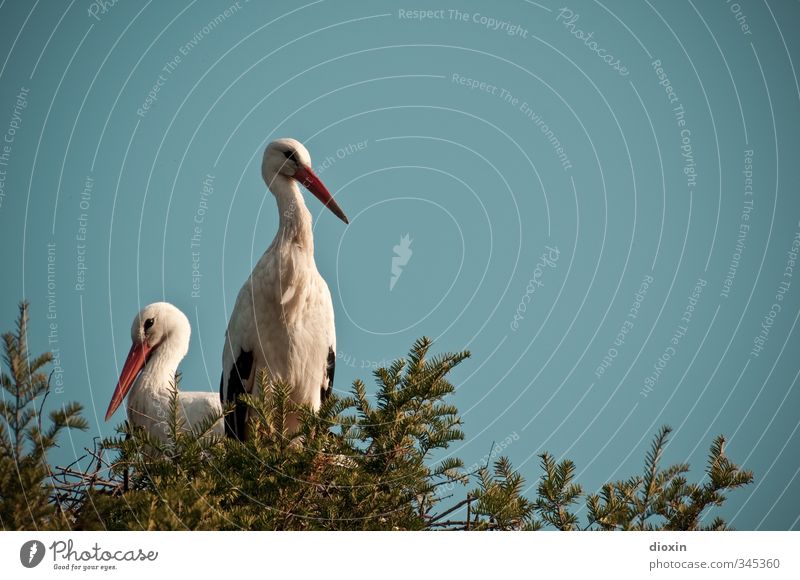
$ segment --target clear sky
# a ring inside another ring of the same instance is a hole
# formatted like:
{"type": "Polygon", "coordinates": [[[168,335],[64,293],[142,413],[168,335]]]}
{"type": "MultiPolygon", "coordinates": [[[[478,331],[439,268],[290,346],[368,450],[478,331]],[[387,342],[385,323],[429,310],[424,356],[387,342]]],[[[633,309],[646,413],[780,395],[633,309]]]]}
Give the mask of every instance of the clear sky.
{"type": "Polygon", "coordinates": [[[676,429],[665,460],[702,466],[713,436],[727,434],[730,457],[755,471],[755,484],[734,494],[723,512],[738,529],[799,528],[798,335],[800,280],[792,257],[800,244],[798,147],[800,98],[795,63],[800,47],[789,25],[798,21],[798,3],[610,2],[459,2],[445,6],[326,0],[311,3],[107,2],[3,3],[0,10],[0,242],[3,248],[0,327],[11,329],[20,298],[32,302],[31,351],[54,350],[58,355],[57,390],[49,404],[78,400],[85,404],[92,430],[64,442],[59,459],[70,459],[97,435],[109,435],[124,416],[101,420],[128,348],[130,321],[143,304],[166,299],[188,313],[193,329],[190,353],[181,365],[184,389],[218,390],[224,329],[239,288],[275,233],[278,213],[258,171],[262,150],[275,137],[292,136],[306,143],[319,174],[352,220],[347,227],[307,195],[315,223],[316,263],[333,291],[339,348],[335,387],[340,391],[381,363],[403,354],[423,333],[436,339],[436,350],[470,349],[474,355],[453,374],[468,438],[454,451],[470,464],[484,460],[494,441],[534,485],[541,451],[576,460],[580,482],[589,490],[637,471],[656,428],[667,422],[676,429]]]}

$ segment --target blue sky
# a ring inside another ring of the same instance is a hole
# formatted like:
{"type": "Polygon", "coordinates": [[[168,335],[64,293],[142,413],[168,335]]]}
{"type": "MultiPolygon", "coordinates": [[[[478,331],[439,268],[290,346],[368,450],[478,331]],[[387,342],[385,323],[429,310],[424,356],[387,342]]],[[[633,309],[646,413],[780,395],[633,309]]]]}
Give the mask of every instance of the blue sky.
{"type": "Polygon", "coordinates": [[[258,171],[262,150],[271,139],[289,135],[306,143],[319,174],[352,220],[348,227],[306,195],[315,223],[316,261],[333,292],[338,340],[337,391],[401,354],[422,334],[436,338],[436,350],[469,349],[474,355],[453,374],[468,437],[455,451],[469,465],[486,455],[494,441],[512,441],[504,450],[533,484],[538,473],[537,452],[572,457],[587,490],[638,470],[653,433],[666,422],[676,429],[666,460],[702,466],[714,435],[730,436],[729,454],[756,473],[756,484],[733,495],[724,512],[739,529],[798,527],[797,321],[800,286],[793,269],[800,222],[797,156],[800,95],[793,61],[799,49],[783,23],[796,21],[798,6],[742,4],[737,14],[726,3],[656,2],[501,3],[461,2],[458,9],[326,1],[275,8],[242,0],[228,5],[117,3],[102,10],[90,2],[45,5],[11,2],[0,8],[4,62],[0,74],[0,238],[4,249],[0,322],[10,330],[20,298],[32,302],[31,350],[57,349],[63,385],[51,403],[78,399],[86,406],[91,432],[76,435],[59,450],[65,461],[115,426],[101,421],[129,344],[129,324],[141,305],[167,299],[186,312],[194,326],[190,351],[182,366],[184,388],[217,391],[224,329],[238,289],[274,236],[278,213],[258,171]]]}

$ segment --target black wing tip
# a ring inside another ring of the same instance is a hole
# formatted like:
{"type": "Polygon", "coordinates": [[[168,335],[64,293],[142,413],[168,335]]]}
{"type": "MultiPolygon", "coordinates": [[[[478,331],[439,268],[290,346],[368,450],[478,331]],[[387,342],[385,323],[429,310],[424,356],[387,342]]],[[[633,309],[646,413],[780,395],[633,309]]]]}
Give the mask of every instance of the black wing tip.
{"type": "Polygon", "coordinates": [[[234,411],[225,417],[225,433],[227,437],[244,440],[247,411],[246,405],[239,400],[240,396],[246,392],[244,384],[250,377],[252,371],[253,361],[252,352],[241,350],[231,371],[229,379],[227,393],[220,393],[221,399],[224,395],[228,400],[222,400],[223,404],[232,402],[235,406],[234,411]]]}
{"type": "Polygon", "coordinates": [[[336,357],[336,355],[331,345],[328,352],[326,370],[326,381],[321,388],[321,401],[324,402],[329,398],[332,393],[334,380],[336,357]]]}

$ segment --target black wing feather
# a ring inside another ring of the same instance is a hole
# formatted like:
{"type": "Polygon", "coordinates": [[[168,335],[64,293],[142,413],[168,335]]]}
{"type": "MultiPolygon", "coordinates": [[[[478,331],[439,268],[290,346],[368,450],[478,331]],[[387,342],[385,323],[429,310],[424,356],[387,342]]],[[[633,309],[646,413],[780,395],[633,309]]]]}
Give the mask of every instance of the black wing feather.
{"type": "Polygon", "coordinates": [[[228,382],[227,393],[223,394],[222,389],[224,374],[221,380],[221,397],[226,395],[228,400],[222,400],[223,404],[231,402],[235,404],[234,411],[225,417],[225,430],[226,436],[242,440],[244,436],[247,413],[247,406],[239,400],[241,395],[246,392],[244,385],[249,379],[252,371],[253,361],[253,353],[242,350],[239,355],[231,371],[228,382]]]}
{"type": "Polygon", "coordinates": [[[326,401],[332,392],[334,380],[336,357],[336,355],[332,347],[329,347],[329,351],[327,359],[326,376],[326,381],[321,388],[321,400],[322,402],[326,401]]]}

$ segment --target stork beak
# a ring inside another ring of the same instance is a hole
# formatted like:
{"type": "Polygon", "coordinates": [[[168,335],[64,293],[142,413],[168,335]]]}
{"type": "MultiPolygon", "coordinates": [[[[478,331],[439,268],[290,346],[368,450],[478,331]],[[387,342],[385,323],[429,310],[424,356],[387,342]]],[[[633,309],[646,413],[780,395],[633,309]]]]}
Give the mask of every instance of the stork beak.
{"type": "Polygon", "coordinates": [[[298,181],[320,200],[323,204],[345,223],[349,225],[349,220],[328,190],[316,174],[308,167],[299,165],[293,177],[298,181]]]}
{"type": "Polygon", "coordinates": [[[135,341],[130,350],[124,365],[118,382],[105,416],[105,421],[108,421],[121,404],[129,391],[136,377],[146,363],[147,357],[152,348],[144,342],[139,343],[135,341]]]}

